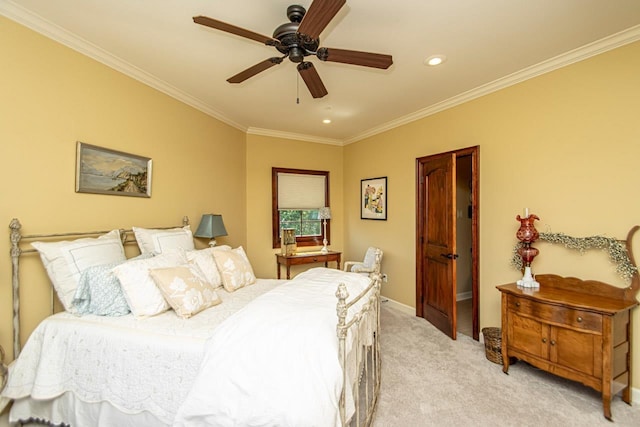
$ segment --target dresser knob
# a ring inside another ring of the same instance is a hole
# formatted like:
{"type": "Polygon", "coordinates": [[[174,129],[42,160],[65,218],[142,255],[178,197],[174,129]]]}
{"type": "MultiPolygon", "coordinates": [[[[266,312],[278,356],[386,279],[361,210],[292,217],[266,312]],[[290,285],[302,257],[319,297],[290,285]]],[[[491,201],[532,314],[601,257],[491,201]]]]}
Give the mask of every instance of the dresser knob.
{"type": "Polygon", "coordinates": [[[550,343],[553,347],[556,343],[555,340],[551,340],[550,343]]]}
{"type": "Polygon", "coordinates": [[[577,322],[581,323],[583,320],[583,318],[579,316],[578,318],[577,316],[577,322]]]}
{"type": "Polygon", "coordinates": [[[546,338],[542,338],[542,342],[545,343],[547,342],[547,339],[546,338]]]}
{"type": "Polygon", "coordinates": [[[516,307],[520,307],[521,303],[519,302],[517,302],[515,303],[516,307]]]}

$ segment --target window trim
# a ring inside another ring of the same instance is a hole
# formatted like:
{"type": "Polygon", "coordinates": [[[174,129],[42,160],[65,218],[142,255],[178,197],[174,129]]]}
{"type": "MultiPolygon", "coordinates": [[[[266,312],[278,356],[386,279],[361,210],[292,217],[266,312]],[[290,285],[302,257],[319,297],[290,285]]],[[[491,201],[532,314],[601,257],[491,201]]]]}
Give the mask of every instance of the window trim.
{"type": "MultiPolygon", "coordinates": [[[[325,206],[330,206],[329,197],[329,171],[297,169],[272,167],[272,248],[281,248],[280,227],[280,217],[278,207],[278,174],[282,173],[306,175],[321,175],[325,177],[325,206]]],[[[324,237],[324,227],[321,227],[321,234],[317,236],[296,236],[296,245],[301,247],[312,246],[322,246],[324,237]]],[[[326,239],[330,244],[330,229],[331,219],[327,220],[326,235],[326,239]]]]}

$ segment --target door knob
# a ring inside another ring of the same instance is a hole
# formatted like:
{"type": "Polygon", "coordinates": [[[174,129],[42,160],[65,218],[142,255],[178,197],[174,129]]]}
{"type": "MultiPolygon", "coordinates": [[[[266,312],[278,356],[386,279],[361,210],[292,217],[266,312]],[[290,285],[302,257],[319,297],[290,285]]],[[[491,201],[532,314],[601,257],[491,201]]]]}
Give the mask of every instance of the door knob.
{"type": "Polygon", "coordinates": [[[440,256],[450,259],[456,259],[460,256],[457,254],[451,254],[453,253],[445,254],[441,253],[440,256]]]}

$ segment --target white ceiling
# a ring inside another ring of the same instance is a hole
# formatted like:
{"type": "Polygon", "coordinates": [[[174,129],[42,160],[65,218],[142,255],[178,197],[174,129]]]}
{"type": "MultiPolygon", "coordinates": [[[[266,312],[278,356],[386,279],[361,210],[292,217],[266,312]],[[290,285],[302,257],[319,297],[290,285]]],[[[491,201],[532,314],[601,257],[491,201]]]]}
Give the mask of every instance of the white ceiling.
{"type": "Polygon", "coordinates": [[[322,99],[312,99],[302,81],[298,79],[295,65],[287,60],[240,84],[230,85],[225,79],[277,53],[273,47],[194,24],[192,16],[205,15],[268,36],[278,25],[287,22],[286,7],[292,4],[310,5],[312,0],[82,0],[0,0],[0,13],[177,98],[246,132],[339,144],[351,142],[592,55],[640,39],[640,0],[348,0],[320,36],[321,46],[391,54],[395,63],[386,70],[312,60],[329,93],[322,99]],[[423,59],[435,54],[446,54],[447,61],[438,67],[426,67],[423,59]],[[333,121],[328,125],[321,123],[326,117],[333,121]]]}

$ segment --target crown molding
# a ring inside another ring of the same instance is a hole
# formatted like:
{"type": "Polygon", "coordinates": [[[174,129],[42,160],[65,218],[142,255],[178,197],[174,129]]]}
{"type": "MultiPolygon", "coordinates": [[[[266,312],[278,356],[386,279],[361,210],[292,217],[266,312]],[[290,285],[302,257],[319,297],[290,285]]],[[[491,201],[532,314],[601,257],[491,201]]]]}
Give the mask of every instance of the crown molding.
{"type": "Polygon", "coordinates": [[[344,146],[344,141],[336,139],[327,138],[310,135],[287,132],[268,129],[250,127],[245,131],[248,134],[287,139],[317,143],[344,146]]]}
{"type": "Polygon", "coordinates": [[[636,41],[640,40],[640,24],[630,28],[539,63],[463,93],[392,121],[388,122],[345,140],[344,145],[350,144],[426,117],[494,92],[572,64],[636,41]]]}
{"type": "Polygon", "coordinates": [[[640,25],[635,26],[506,76],[392,121],[385,123],[343,140],[245,126],[232,120],[202,101],[180,90],[164,81],[113,55],[101,48],[77,36],[8,0],[0,0],[0,14],[103,64],[188,105],[247,134],[251,134],[310,142],[344,146],[373,136],[443,111],[483,96],[616,48],[640,40],[640,25]]]}
{"type": "Polygon", "coordinates": [[[240,124],[230,119],[220,112],[213,109],[202,101],[182,91],[151,74],[123,60],[101,48],[56,25],[10,1],[0,0],[0,14],[26,27],[103,64],[134,79],[192,107],[246,133],[247,127],[240,124]]]}

